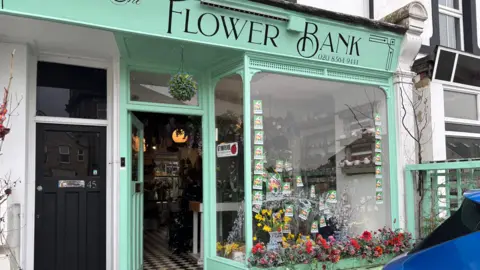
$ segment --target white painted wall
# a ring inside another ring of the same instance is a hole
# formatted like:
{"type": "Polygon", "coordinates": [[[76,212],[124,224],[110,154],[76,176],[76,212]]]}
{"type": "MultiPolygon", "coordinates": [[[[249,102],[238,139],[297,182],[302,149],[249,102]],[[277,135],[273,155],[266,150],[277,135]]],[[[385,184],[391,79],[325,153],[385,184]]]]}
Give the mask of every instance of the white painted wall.
{"type": "Polygon", "coordinates": [[[427,161],[438,161],[446,159],[446,144],[445,129],[444,106],[444,92],[443,85],[437,82],[431,82],[429,86],[423,89],[428,96],[428,105],[430,108],[429,123],[424,136],[427,140],[424,148],[423,159],[427,161]]]}
{"type": "Polygon", "coordinates": [[[369,11],[369,4],[368,6],[369,0],[338,0],[334,1],[326,0],[298,0],[297,3],[299,4],[311,6],[336,12],[365,17],[368,17],[369,11]]]}
{"type": "MultiPolygon", "coordinates": [[[[477,31],[478,32],[480,28],[479,29],[480,25],[480,1],[476,0],[472,0],[472,1],[476,1],[476,10],[477,18],[476,16],[477,31]]],[[[480,46],[480,36],[477,32],[477,44],[479,44],[479,48],[480,46]]]]}
{"type": "MultiPolygon", "coordinates": [[[[0,176],[4,177],[9,174],[12,181],[17,180],[21,181],[13,191],[12,195],[9,200],[8,205],[15,203],[24,204],[26,191],[25,186],[27,179],[26,168],[27,164],[26,159],[26,154],[29,149],[27,143],[27,85],[28,69],[27,65],[28,59],[28,49],[26,45],[20,44],[0,43],[0,83],[2,88],[7,86],[9,78],[11,53],[15,50],[13,78],[10,90],[11,96],[11,102],[14,107],[20,102],[14,114],[10,117],[11,128],[11,132],[6,136],[0,158],[0,176]]],[[[22,240],[25,234],[25,210],[22,206],[21,213],[21,228],[8,228],[9,233],[20,233],[22,240]]],[[[22,262],[23,258],[16,258],[22,262]]],[[[2,213],[6,209],[2,209],[2,213]]]]}

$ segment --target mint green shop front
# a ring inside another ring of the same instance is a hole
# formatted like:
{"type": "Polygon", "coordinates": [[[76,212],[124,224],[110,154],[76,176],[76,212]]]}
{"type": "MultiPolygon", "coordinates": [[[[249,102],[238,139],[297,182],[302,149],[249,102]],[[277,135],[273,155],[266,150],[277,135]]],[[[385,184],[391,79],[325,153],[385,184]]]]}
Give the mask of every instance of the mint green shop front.
{"type": "MultiPolygon", "coordinates": [[[[238,200],[244,210],[242,234],[245,256],[248,257],[254,244],[256,222],[252,211],[254,204],[254,143],[253,100],[258,100],[264,90],[254,84],[267,78],[276,78],[264,83],[263,88],[278,80],[290,85],[291,89],[280,94],[296,102],[296,87],[305,83],[325,82],[329,86],[316,85],[315,90],[328,92],[332,97],[335,86],[342,87],[345,96],[374,91],[380,108],[384,152],[382,168],[384,179],[382,202],[378,206],[382,214],[380,223],[371,227],[380,228],[384,226],[397,228],[399,215],[397,175],[397,126],[393,82],[405,29],[399,26],[359,19],[353,25],[349,16],[332,16],[328,19],[301,12],[287,3],[283,8],[255,1],[207,0],[167,1],[77,0],[73,1],[57,0],[42,1],[34,0],[4,0],[1,14],[56,22],[110,31],[114,35],[119,52],[118,89],[112,93],[113,129],[117,139],[107,137],[107,141],[118,152],[113,158],[111,179],[117,186],[115,200],[106,205],[117,205],[110,227],[106,229],[112,250],[108,251],[113,269],[126,270],[141,269],[143,263],[142,198],[132,180],[132,163],[131,130],[135,123],[132,112],[144,112],[198,116],[202,118],[203,197],[202,212],[203,234],[200,238],[203,251],[203,268],[208,269],[246,269],[248,263],[218,255],[217,242],[227,239],[219,239],[218,204],[222,202],[217,191],[217,122],[219,97],[216,93],[217,85],[227,78],[238,82],[233,90],[240,97],[242,132],[243,171],[242,175],[243,197],[238,200]],[[175,74],[180,71],[191,73],[198,83],[197,103],[188,104],[172,104],[132,99],[131,80],[132,71],[159,74],[175,74]]],[[[283,105],[270,105],[264,100],[264,115],[267,119],[267,111],[283,105]]],[[[337,173],[345,170],[337,164],[345,162],[338,158],[333,160],[337,173]]],[[[333,146],[343,131],[333,128],[333,146]]],[[[336,107],[344,101],[331,99],[336,107]]],[[[275,89],[269,89],[269,94],[275,98],[275,89]]],[[[342,107],[343,114],[349,114],[348,107],[342,107]]],[[[314,115],[304,121],[313,123],[314,115]]],[[[298,96],[303,96],[303,90],[298,90],[298,96]]],[[[320,108],[328,108],[322,101],[320,108]]],[[[305,92],[314,95],[314,89],[305,92]]],[[[337,193],[342,192],[337,183],[337,193]]],[[[353,183],[357,176],[350,176],[353,183]]]]}

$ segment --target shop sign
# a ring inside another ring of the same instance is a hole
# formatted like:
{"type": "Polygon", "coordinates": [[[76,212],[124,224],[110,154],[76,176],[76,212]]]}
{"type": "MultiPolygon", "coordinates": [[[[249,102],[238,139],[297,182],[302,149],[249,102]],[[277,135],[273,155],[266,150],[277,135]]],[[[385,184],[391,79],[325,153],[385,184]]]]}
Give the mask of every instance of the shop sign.
{"type": "MultiPolygon", "coordinates": [[[[119,31],[204,43],[251,51],[309,59],[324,62],[344,64],[350,66],[359,66],[381,70],[395,71],[402,36],[394,33],[369,29],[330,21],[325,19],[309,17],[297,31],[288,31],[286,21],[270,19],[240,11],[242,7],[235,7],[238,11],[203,5],[201,1],[159,0],[85,0],[75,2],[75,9],[68,1],[60,0],[39,1],[35,0],[4,0],[4,13],[22,14],[26,16],[48,18],[59,21],[65,21],[119,31]]],[[[237,2],[231,1],[228,5],[235,6],[237,2]]],[[[270,8],[265,6],[265,11],[270,8]]]]}
{"type": "Polygon", "coordinates": [[[120,5],[126,4],[130,4],[139,5],[141,2],[141,0],[110,0],[112,3],[120,5]]]}
{"type": "Polygon", "coordinates": [[[237,156],[238,154],[238,143],[236,142],[232,143],[223,143],[218,145],[217,148],[217,157],[221,158],[224,157],[230,157],[237,156]]]}

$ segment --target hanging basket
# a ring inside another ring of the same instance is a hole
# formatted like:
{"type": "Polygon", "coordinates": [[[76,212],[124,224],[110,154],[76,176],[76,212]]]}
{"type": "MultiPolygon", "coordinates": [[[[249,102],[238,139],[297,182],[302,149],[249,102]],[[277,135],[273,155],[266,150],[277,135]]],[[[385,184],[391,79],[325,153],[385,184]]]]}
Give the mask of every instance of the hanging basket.
{"type": "Polygon", "coordinates": [[[189,101],[195,96],[198,89],[198,85],[191,75],[187,73],[179,73],[173,76],[172,76],[169,82],[169,92],[171,96],[180,101],[189,101]]]}

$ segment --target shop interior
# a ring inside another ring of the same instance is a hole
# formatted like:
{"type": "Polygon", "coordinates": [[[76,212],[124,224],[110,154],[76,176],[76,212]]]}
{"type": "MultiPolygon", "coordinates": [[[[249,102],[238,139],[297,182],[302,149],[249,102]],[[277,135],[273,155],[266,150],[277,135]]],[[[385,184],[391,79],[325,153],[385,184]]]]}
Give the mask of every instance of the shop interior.
{"type": "MultiPolygon", "coordinates": [[[[193,215],[190,204],[194,202],[202,203],[202,160],[201,117],[195,116],[176,115],[134,112],[135,116],[144,124],[144,131],[143,155],[144,189],[143,225],[144,231],[144,269],[188,269],[183,267],[198,267],[197,262],[191,255],[193,249],[194,239],[193,227],[194,227],[193,215]]],[[[132,148],[134,154],[139,152],[139,136],[132,134],[132,148]]],[[[138,171],[134,163],[131,171],[138,171]]]]}

